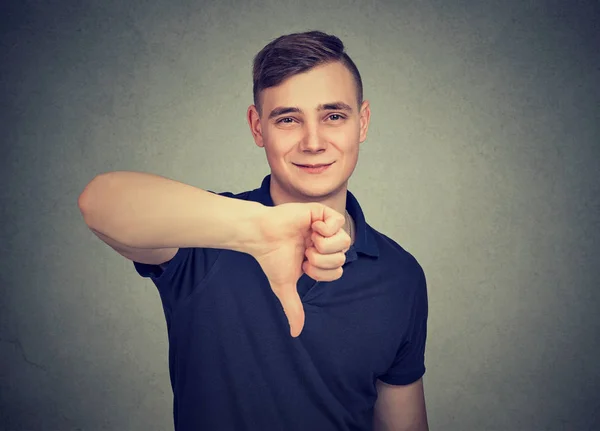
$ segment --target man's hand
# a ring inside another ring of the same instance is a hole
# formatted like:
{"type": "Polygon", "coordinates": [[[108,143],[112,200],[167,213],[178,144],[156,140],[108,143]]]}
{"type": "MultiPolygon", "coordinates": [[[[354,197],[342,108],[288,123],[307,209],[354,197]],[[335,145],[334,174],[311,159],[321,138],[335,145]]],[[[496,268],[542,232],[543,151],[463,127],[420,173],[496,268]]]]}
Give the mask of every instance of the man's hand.
{"type": "Polygon", "coordinates": [[[250,254],[257,260],[269,280],[271,288],[281,303],[290,325],[292,337],[297,337],[301,333],[305,318],[302,303],[297,291],[297,281],[304,272],[316,281],[334,281],[342,276],[342,266],[346,261],[345,253],[350,247],[350,237],[342,228],[345,221],[345,217],[329,207],[316,203],[288,203],[269,208],[258,220],[258,227],[260,242],[250,254]]]}

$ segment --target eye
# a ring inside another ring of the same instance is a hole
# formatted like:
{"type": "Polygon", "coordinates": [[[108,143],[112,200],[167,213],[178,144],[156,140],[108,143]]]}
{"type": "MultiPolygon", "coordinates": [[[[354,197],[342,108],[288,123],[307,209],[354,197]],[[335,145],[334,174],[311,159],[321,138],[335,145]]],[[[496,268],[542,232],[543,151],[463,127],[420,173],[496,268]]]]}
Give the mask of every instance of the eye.
{"type": "Polygon", "coordinates": [[[285,124],[291,124],[294,120],[293,118],[289,117],[286,117],[279,119],[275,122],[278,124],[282,123],[285,124]]]}
{"type": "Polygon", "coordinates": [[[340,114],[332,114],[328,116],[329,119],[335,122],[339,121],[345,118],[345,117],[340,114]]]}

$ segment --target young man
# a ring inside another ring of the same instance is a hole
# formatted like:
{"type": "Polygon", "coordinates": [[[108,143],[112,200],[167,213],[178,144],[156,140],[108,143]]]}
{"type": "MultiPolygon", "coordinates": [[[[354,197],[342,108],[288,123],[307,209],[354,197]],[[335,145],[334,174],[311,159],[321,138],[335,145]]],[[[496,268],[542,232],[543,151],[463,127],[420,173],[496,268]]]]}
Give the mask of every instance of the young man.
{"type": "Polygon", "coordinates": [[[425,277],[417,261],[397,244],[368,225],[357,199],[347,190],[348,180],[356,166],[360,144],[366,140],[370,117],[369,101],[363,101],[361,76],[338,38],[317,31],[282,36],[268,44],[254,59],[254,104],[248,108],[247,118],[255,143],[265,150],[271,172],[257,189],[239,194],[209,192],[159,176],[133,172],[113,172],[97,176],[80,195],[79,206],[89,227],[106,243],[133,262],[139,274],[152,279],[160,294],[168,327],[170,372],[174,398],[175,430],[187,430],[428,430],[422,380],[428,307],[425,277]]]}

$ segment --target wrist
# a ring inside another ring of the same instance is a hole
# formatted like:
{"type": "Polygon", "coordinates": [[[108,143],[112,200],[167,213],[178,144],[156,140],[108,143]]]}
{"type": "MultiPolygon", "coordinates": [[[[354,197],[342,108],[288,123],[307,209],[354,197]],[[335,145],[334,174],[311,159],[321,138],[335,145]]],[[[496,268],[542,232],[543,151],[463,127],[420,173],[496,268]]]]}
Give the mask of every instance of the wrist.
{"type": "Polygon", "coordinates": [[[235,225],[232,243],[229,249],[253,255],[262,247],[263,241],[260,225],[269,209],[270,208],[257,202],[245,201],[243,210],[240,213],[239,217],[235,217],[238,221],[235,225]]]}

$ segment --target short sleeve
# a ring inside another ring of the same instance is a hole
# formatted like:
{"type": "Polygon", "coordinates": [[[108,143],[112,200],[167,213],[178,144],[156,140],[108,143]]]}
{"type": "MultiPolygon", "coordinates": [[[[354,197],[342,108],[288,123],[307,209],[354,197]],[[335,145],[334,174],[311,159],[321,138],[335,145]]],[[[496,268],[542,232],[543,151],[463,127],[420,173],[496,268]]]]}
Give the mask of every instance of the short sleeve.
{"type": "Polygon", "coordinates": [[[190,295],[193,291],[202,281],[211,270],[218,258],[220,250],[213,249],[193,248],[180,248],[172,259],[163,270],[159,265],[155,265],[133,262],[135,268],[140,276],[151,279],[158,289],[164,301],[168,301],[171,305],[175,302],[190,295]]]}
{"type": "Polygon", "coordinates": [[[428,304],[427,285],[425,275],[419,265],[419,276],[415,286],[412,304],[410,310],[410,319],[409,319],[405,337],[396,355],[394,362],[388,371],[383,375],[379,377],[380,380],[391,385],[407,385],[413,383],[421,378],[425,372],[425,350],[427,334],[428,304]]]}

